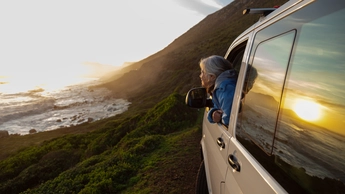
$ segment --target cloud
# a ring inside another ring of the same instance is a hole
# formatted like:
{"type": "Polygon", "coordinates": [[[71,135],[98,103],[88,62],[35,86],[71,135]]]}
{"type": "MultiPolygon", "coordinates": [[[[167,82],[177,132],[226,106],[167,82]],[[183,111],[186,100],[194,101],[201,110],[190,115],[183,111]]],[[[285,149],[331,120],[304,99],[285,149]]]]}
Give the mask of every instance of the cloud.
{"type": "Polygon", "coordinates": [[[224,7],[225,6],[232,2],[234,0],[215,0],[216,3],[224,7]]]}
{"type": "Polygon", "coordinates": [[[218,10],[219,8],[209,5],[205,3],[200,0],[187,0],[189,1],[183,0],[174,0],[183,7],[184,7],[190,10],[195,11],[203,15],[207,15],[214,12],[218,10]]]}
{"type": "Polygon", "coordinates": [[[175,0],[175,2],[176,2],[181,5],[181,6],[205,16],[210,14],[216,11],[232,2],[234,0],[187,0],[189,1],[183,0],[175,0]]]}

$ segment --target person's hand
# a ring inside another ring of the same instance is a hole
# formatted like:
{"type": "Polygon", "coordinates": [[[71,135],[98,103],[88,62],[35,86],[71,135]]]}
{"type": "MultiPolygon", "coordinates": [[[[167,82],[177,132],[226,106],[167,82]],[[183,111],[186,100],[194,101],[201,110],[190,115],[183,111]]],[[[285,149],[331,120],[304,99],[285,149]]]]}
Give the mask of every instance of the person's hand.
{"type": "Polygon", "coordinates": [[[224,113],[220,110],[217,110],[212,113],[212,117],[213,121],[217,123],[221,122],[222,118],[222,113],[224,113]]]}

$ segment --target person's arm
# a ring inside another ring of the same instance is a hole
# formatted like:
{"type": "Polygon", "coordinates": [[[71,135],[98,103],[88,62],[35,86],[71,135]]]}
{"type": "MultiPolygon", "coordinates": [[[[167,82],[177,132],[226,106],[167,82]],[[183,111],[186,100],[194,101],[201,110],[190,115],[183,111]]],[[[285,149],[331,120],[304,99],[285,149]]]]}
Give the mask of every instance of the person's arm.
{"type": "Polygon", "coordinates": [[[216,113],[214,112],[220,109],[219,104],[220,103],[216,102],[217,98],[216,100],[217,97],[216,96],[212,96],[213,107],[208,111],[208,115],[207,118],[208,119],[210,123],[216,123],[213,118],[213,114],[216,113]]]}
{"type": "Polygon", "coordinates": [[[234,96],[235,88],[236,87],[230,84],[228,84],[224,87],[226,88],[221,88],[215,92],[217,92],[217,97],[218,97],[221,108],[222,112],[223,110],[222,117],[222,123],[226,125],[229,125],[230,115],[231,110],[234,96]]]}
{"type": "Polygon", "coordinates": [[[213,113],[217,110],[219,110],[215,107],[214,107],[210,109],[208,113],[207,119],[208,119],[210,123],[215,123],[212,117],[213,113]]]}

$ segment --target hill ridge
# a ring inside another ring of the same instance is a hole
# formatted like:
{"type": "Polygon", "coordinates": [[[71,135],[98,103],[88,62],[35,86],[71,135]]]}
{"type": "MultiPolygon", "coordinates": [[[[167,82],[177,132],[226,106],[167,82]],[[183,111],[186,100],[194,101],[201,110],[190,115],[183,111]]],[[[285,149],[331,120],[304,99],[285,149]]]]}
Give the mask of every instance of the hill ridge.
{"type": "Polygon", "coordinates": [[[163,49],[152,55],[124,69],[121,77],[117,76],[112,79],[108,79],[108,83],[104,85],[120,97],[124,97],[132,100],[138,96],[145,97],[146,95],[145,91],[157,91],[156,98],[152,99],[157,102],[175,91],[181,94],[185,94],[191,87],[199,86],[200,84],[198,63],[200,59],[214,54],[224,56],[229,46],[232,42],[239,34],[258,20],[259,15],[242,15],[242,11],[249,7],[272,7],[277,4],[281,4],[287,0],[276,0],[273,2],[269,0],[258,1],[242,0],[235,0],[224,8],[211,14],[177,38],[163,49]],[[157,87],[166,90],[160,92],[157,87]],[[165,83],[164,87],[158,86],[165,83]],[[172,79],[177,76],[180,79],[172,79]],[[162,96],[157,94],[162,92],[162,96]],[[174,80],[174,83],[168,80],[174,80]]]}

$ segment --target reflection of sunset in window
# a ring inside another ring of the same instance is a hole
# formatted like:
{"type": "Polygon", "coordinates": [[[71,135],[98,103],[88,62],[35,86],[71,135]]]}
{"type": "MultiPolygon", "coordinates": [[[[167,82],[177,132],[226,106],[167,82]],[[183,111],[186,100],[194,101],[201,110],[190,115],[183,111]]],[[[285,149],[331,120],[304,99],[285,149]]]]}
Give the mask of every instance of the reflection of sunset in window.
{"type": "Polygon", "coordinates": [[[321,109],[320,105],[310,100],[300,99],[297,99],[293,108],[294,112],[301,118],[308,121],[314,121],[320,118],[321,110],[321,109]]]}

